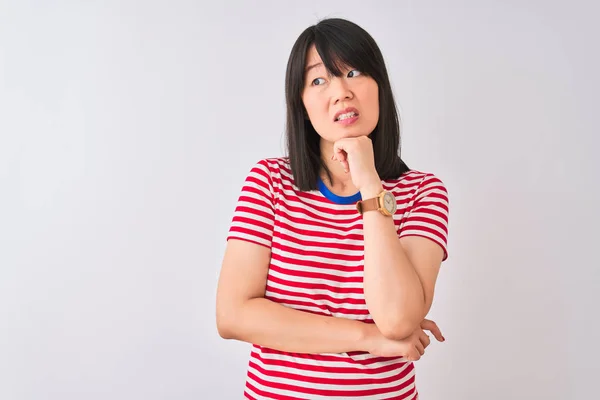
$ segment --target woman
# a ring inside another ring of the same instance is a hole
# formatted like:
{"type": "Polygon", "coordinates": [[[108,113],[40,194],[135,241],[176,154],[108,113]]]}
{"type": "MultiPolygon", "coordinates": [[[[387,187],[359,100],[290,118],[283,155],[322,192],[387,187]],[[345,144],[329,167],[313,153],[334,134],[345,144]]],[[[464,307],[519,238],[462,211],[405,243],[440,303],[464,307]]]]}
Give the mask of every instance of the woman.
{"type": "Polygon", "coordinates": [[[434,288],[441,262],[447,258],[448,195],[443,183],[434,175],[409,169],[400,157],[400,131],[396,108],[383,57],[373,38],[358,25],[342,19],[328,19],[306,29],[293,45],[286,72],[287,132],[288,157],[261,159],[251,170],[245,182],[231,224],[217,293],[217,325],[221,337],[253,343],[247,376],[245,396],[250,399],[380,398],[391,399],[417,399],[413,360],[418,360],[431,341],[422,329],[430,330],[439,341],[444,340],[434,322],[425,319],[433,300],[434,288]]]}

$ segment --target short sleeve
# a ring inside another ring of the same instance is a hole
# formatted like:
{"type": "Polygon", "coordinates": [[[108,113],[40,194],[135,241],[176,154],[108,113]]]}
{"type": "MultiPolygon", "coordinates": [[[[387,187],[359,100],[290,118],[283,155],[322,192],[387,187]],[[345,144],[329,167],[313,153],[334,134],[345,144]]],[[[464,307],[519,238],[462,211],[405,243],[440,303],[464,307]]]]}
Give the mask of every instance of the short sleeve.
{"type": "Polygon", "coordinates": [[[236,205],[234,213],[228,234],[227,239],[239,239],[255,243],[270,248],[272,241],[274,222],[274,204],[273,183],[270,168],[267,160],[261,160],[253,166],[246,178],[236,205]]]}
{"type": "Polygon", "coordinates": [[[443,260],[445,261],[448,257],[448,251],[447,247],[448,239],[449,205],[448,192],[443,182],[433,174],[427,174],[422,181],[416,191],[412,205],[407,211],[407,215],[400,225],[398,233],[400,238],[408,236],[420,236],[428,238],[432,240],[441,246],[444,252],[443,260]]]}

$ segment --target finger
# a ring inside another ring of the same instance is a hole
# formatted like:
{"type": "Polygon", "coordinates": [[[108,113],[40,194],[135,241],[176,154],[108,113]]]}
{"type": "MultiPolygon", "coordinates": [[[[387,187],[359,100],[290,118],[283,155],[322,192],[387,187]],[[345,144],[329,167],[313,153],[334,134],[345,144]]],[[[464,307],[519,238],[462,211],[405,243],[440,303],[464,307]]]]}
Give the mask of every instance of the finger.
{"type": "Polygon", "coordinates": [[[407,356],[407,360],[412,361],[417,361],[419,360],[421,356],[419,351],[415,348],[412,348],[412,349],[407,356]]]}
{"type": "Polygon", "coordinates": [[[346,141],[341,140],[334,143],[333,148],[334,154],[340,153],[343,152],[347,152],[347,146],[345,142],[346,141]]]}
{"type": "Polygon", "coordinates": [[[349,167],[348,156],[346,152],[340,149],[336,150],[334,148],[334,156],[331,158],[340,162],[341,166],[345,172],[349,172],[349,167]]]}
{"type": "Polygon", "coordinates": [[[421,324],[421,329],[428,330],[432,333],[437,340],[441,342],[445,341],[445,339],[442,334],[441,331],[435,322],[427,319],[424,319],[421,324]]]}
{"type": "Polygon", "coordinates": [[[425,348],[427,348],[430,344],[430,339],[428,335],[423,332],[423,333],[420,337],[420,341],[424,347],[425,348]]]}
{"type": "Polygon", "coordinates": [[[349,171],[349,163],[347,161],[343,161],[342,164],[344,171],[347,172],[349,171]]]}
{"type": "Polygon", "coordinates": [[[421,356],[425,353],[425,349],[423,345],[420,341],[417,341],[416,345],[415,343],[415,347],[421,356]]]}
{"type": "Polygon", "coordinates": [[[350,138],[343,138],[333,143],[334,152],[335,151],[340,151],[338,150],[348,151],[349,148],[352,147],[352,143],[357,140],[356,139],[350,138]]]}
{"type": "Polygon", "coordinates": [[[340,149],[338,150],[334,150],[334,159],[339,161],[342,162],[346,160],[346,152],[340,149]]]}

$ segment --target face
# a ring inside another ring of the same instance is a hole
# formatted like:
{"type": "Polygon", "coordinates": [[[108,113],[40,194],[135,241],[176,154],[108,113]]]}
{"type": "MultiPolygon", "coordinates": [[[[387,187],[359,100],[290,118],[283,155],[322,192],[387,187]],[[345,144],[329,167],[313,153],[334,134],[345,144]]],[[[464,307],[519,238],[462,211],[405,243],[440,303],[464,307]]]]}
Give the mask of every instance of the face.
{"type": "Polygon", "coordinates": [[[314,45],[308,51],[305,69],[305,83],[302,94],[302,99],[310,120],[317,133],[326,141],[333,142],[343,138],[369,135],[376,127],[379,117],[379,109],[378,86],[374,79],[351,67],[347,67],[342,70],[344,74],[340,77],[330,76],[327,71],[314,45]]]}

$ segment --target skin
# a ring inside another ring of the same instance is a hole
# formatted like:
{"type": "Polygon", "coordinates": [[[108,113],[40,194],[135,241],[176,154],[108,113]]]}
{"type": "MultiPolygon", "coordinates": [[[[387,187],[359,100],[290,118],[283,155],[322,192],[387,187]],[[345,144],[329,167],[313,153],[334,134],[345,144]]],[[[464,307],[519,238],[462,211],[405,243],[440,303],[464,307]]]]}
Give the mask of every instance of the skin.
{"type": "MultiPolygon", "coordinates": [[[[250,242],[232,239],[227,244],[218,283],[216,317],[219,334],[224,338],[238,340],[282,351],[301,353],[339,353],[355,351],[366,351],[376,356],[393,357],[400,356],[413,361],[420,359],[430,342],[425,330],[430,331],[438,341],[445,341],[435,322],[424,319],[431,301],[440,249],[414,238],[398,241],[392,220],[375,211],[364,214],[365,248],[365,297],[376,324],[368,324],[354,320],[312,314],[284,306],[264,298],[270,259],[270,249],[250,242]],[[384,241],[374,241],[376,229],[383,233],[384,241]],[[388,311],[400,314],[392,319],[383,318],[388,311]],[[393,295],[400,290],[404,296],[393,295]],[[385,279],[390,281],[386,284],[380,284],[385,279]]],[[[306,67],[317,65],[307,71],[302,99],[311,122],[321,137],[321,153],[334,178],[330,188],[335,194],[348,195],[360,191],[364,199],[381,191],[381,183],[374,166],[373,149],[368,135],[375,127],[379,118],[378,87],[373,79],[350,68],[342,78],[328,76],[314,47],[309,51],[306,67]],[[359,118],[356,124],[344,127],[334,121],[335,113],[349,106],[359,109],[359,118]]]]}
{"type": "MultiPolygon", "coordinates": [[[[379,90],[376,80],[347,65],[341,78],[329,75],[314,45],[307,53],[305,84],[302,95],[302,99],[312,125],[320,136],[321,154],[333,177],[329,190],[340,195],[348,195],[360,192],[364,200],[375,197],[384,189],[376,169],[372,143],[368,136],[376,127],[379,117],[379,90]],[[335,120],[336,113],[353,106],[358,112],[358,119],[350,126],[335,120]]],[[[376,211],[363,214],[365,242],[365,265],[364,288],[367,305],[377,325],[385,336],[391,339],[403,339],[413,334],[429,311],[433,300],[435,284],[443,257],[443,249],[428,238],[410,236],[398,239],[392,218],[384,216],[376,211]]],[[[324,170],[320,174],[324,179],[324,170]]]]}

